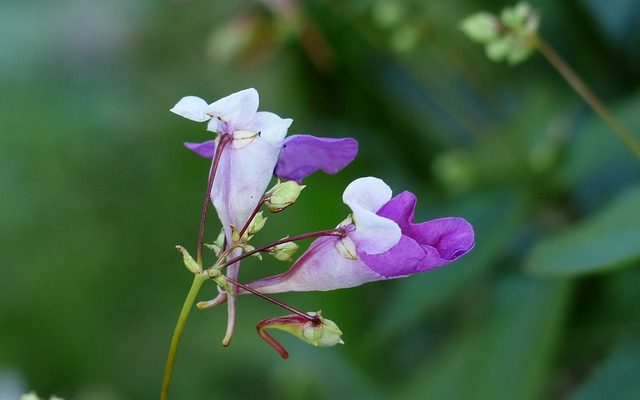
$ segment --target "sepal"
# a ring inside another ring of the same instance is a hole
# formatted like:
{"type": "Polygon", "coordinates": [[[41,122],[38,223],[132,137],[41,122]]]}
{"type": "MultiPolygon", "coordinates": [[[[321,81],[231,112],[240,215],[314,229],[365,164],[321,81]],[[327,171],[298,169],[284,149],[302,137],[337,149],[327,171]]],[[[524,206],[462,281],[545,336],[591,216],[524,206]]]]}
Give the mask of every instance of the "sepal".
{"type": "Polygon", "coordinates": [[[195,274],[201,272],[201,267],[192,257],[189,253],[183,246],[177,245],[176,248],[182,255],[183,258],[183,262],[186,268],[191,272],[195,274]]]}

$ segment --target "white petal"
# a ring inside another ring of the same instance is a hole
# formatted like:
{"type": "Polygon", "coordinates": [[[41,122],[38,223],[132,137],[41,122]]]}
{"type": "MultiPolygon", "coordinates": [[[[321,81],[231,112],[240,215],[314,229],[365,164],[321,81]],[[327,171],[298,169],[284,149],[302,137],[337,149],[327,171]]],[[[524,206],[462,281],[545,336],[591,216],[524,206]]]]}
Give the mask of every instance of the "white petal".
{"type": "Polygon", "coordinates": [[[212,117],[206,113],[209,107],[205,100],[195,96],[186,96],[181,99],[170,111],[187,119],[198,122],[203,122],[208,120],[212,117]]]}
{"type": "Polygon", "coordinates": [[[221,119],[231,124],[230,128],[234,128],[237,124],[241,124],[251,119],[257,111],[259,103],[259,97],[258,93],[255,89],[251,88],[234,93],[216,101],[208,106],[208,112],[212,115],[221,119]]]}
{"type": "Polygon", "coordinates": [[[392,198],[392,192],[389,186],[380,179],[372,177],[358,178],[347,186],[343,195],[343,202],[349,206],[353,213],[353,219],[356,229],[349,236],[355,241],[359,250],[371,254],[377,254],[385,252],[398,243],[401,237],[400,227],[392,220],[376,215],[377,211],[392,198]]]}
{"type": "Polygon", "coordinates": [[[288,129],[294,120],[290,119],[284,119],[273,113],[269,112],[257,112],[250,121],[249,121],[241,127],[244,130],[257,133],[262,140],[281,146],[288,129]]]}
{"type": "Polygon", "coordinates": [[[261,112],[256,114],[257,118],[244,129],[248,132],[261,132],[259,136],[246,140],[241,139],[246,133],[240,131],[238,143],[234,143],[223,151],[222,159],[218,169],[219,181],[217,176],[211,196],[213,203],[225,227],[232,224],[238,227],[242,227],[262,196],[272,178],[274,169],[278,159],[283,140],[291,121],[283,119],[272,113],[261,112]]]}

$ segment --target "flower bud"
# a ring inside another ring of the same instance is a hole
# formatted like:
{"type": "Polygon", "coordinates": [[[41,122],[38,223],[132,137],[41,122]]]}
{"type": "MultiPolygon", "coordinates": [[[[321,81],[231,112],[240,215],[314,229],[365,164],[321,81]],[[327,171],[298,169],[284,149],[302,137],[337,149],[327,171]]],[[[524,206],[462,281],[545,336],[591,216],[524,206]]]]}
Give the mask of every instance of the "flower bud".
{"type": "Polygon", "coordinates": [[[295,314],[263,320],[257,326],[258,334],[284,358],[288,358],[288,354],[284,347],[265,331],[267,329],[276,329],[285,331],[314,346],[321,347],[330,347],[339,344],[345,344],[341,339],[342,332],[334,322],[323,318],[319,312],[315,313],[311,312],[307,313],[311,319],[295,314]]]}
{"type": "Polygon", "coordinates": [[[265,225],[268,218],[265,218],[262,211],[259,211],[253,218],[247,230],[248,235],[253,235],[261,230],[265,225]]]}
{"type": "Polygon", "coordinates": [[[300,185],[296,182],[292,180],[284,182],[279,182],[267,193],[268,197],[265,203],[270,212],[276,213],[281,211],[295,203],[301,192],[306,186],[304,185],[300,185]]]}
{"type": "Polygon", "coordinates": [[[287,242],[275,246],[270,249],[270,253],[277,259],[281,261],[291,261],[291,257],[295,254],[299,247],[296,243],[292,242],[287,242]]]}
{"type": "Polygon", "coordinates": [[[498,38],[500,24],[497,18],[492,14],[485,12],[482,12],[475,14],[468,17],[463,20],[460,27],[465,34],[473,41],[481,43],[486,43],[498,38]]]}
{"type": "Polygon", "coordinates": [[[185,248],[177,244],[176,249],[182,254],[183,258],[183,261],[186,268],[191,272],[195,274],[201,271],[201,266],[196,262],[185,248]]]}
{"type": "Polygon", "coordinates": [[[338,326],[332,321],[321,317],[319,311],[316,315],[320,318],[320,323],[316,325],[315,323],[309,322],[304,325],[302,335],[303,333],[304,340],[313,345],[319,347],[331,347],[337,344],[344,344],[341,338],[342,333],[338,326]]]}

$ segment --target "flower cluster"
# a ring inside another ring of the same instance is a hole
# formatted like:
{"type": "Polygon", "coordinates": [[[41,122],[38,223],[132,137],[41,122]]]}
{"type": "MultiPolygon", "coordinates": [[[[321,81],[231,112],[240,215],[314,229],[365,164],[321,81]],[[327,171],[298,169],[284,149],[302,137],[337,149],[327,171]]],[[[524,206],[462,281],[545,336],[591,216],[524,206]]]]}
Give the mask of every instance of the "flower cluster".
{"type": "Polygon", "coordinates": [[[316,170],[335,175],[356,157],[358,143],[352,138],[328,138],[300,135],[285,137],[292,121],[268,112],[258,111],[258,93],[253,89],[246,89],[209,104],[198,97],[184,97],[170,111],[196,122],[207,122],[207,130],[217,135],[212,139],[201,143],[185,143],[187,148],[202,156],[212,160],[198,246],[198,256],[195,261],[184,248],[180,247],[187,268],[202,279],[213,280],[219,287],[219,294],[214,300],[198,303],[198,309],[209,308],[227,302],[229,314],[227,333],[222,343],[228,345],[235,326],[236,306],[235,299],[238,295],[253,294],[284,308],[293,314],[261,321],[257,327],[259,335],[286,359],[287,351],[265,331],[273,329],[286,331],[315,346],[331,346],[342,342],[340,329],[335,323],[322,317],[320,313],[303,312],[272,298],[269,294],[296,291],[323,291],[353,287],[373,281],[405,277],[448,264],[470,251],[475,244],[472,226],[462,218],[452,217],[417,223],[413,221],[417,198],[411,192],[405,191],[393,197],[391,188],[380,179],[372,177],[358,178],[346,187],[341,199],[352,211],[336,228],[288,237],[264,246],[255,247],[249,243],[264,226],[268,218],[263,216],[262,206],[272,213],[278,213],[295,203],[303,188],[302,181],[316,170]],[[290,261],[298,248],[297,241],[311,238],[315,239],[287,272],[246,283],[238,282],[239,262],[248,257],[269,254],[282,261],[290,261]],[[210,268],[204,268],[201,253],[202,235],[209,197],[218,214],[223,230],[215,243],[209,246],[217,254],[217,260],[210,268]],[[279,180],[270,190],[266,189],[274,175],[279,180]]]}
{"type": "Polygon", "coordinates": [[[490,60],[499,62],[505,60],[513,66],[524,61],[534,52],[539,22],[539,15],[526,3],[520,3],[512,7],[505,8],[499,16],[486,12],[480,12],[464,19],[461,24],[461,29],[474,41],[485,45],[485,53],[490,60]]]}

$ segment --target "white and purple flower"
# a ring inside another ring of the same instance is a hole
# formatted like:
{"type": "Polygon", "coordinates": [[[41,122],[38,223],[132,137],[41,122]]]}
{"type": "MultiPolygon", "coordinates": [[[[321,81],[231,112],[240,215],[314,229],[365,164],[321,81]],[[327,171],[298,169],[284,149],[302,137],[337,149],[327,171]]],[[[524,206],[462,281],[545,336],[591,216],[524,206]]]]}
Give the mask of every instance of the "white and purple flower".
{"type": "Polygon", "coordinates": [[[474,245],[474,234],[472,226],[464,218],[452,217],[442,218],[420,223],[413,223],[416,197],[407,190],[392,198],[391,189],[382,180],[372,177],[356,179],[344,190],[343,201],[352,209],[352,215],[340,227],[345,233],[344,237],[329,236],[316,239],[308,249],[295,263],[290,270],[282,274],[252,282],[249,286],[264,293],[274,293],[294,291],[324,291],[358,286],[367,282],[404,277],[448,264],[470,251],[474,245]]]}
{"type": "MultiPolygon", "coordinates": [[[[465,219],[457,217],[446,217],[420,223],[413,223],[416,197],[407,190],[392,198],[392,191],[382,180],[372,177],[356,179],[346,188],[342,200],[352,209],[352,213],[337,229],[342,232],[343,236],[327,236],[316,239],[287,272],[248,283],[249,287],[262,293],[277,293],[295,291],[326,291],[357,286],[373,281],[401,278],[449,264],[469,252],[475,243],[473,227],[465,219]]],[[[227,300],[223,292],[207,306],[214,306],[227,300]]],[[[238,294],[248,294],[241,289],[238,294]]]]}
{"type": "Polygon", "coordinates": [[[307,176],[319,170],[331,174],[335,174],[351,162],[356,156],[358,149],[357,140],[350,138],[324,138],[307,135],[293,135],[285,139],[289,127],[292,123],[292,119],[283,119],[273,113],[258,111],[259,98],[256,89],[246,89],[230,95],[210,104],[200,98],[192,96],[184,97],[170,111],[196,122],[208,122],[207,130],[218,134],[217,139],[199,143],[185,143],[186,147],[204,157],[210,158],[214,156],[216,146],[223,135],[231,135],[231,143],[222,153],[214,187],[210,197],[229,236],[231,225],[238,227],[243,226],[265,191],[273,175],[282,179],[300,182],[307,176]]]}

